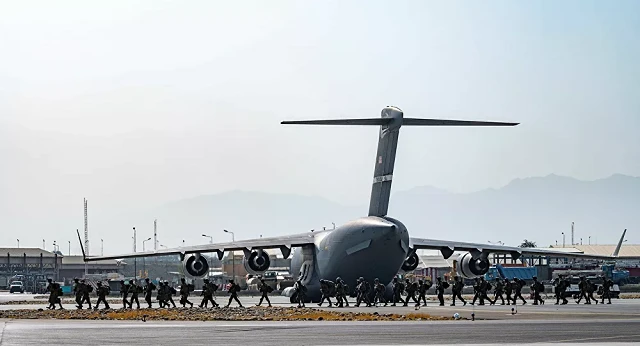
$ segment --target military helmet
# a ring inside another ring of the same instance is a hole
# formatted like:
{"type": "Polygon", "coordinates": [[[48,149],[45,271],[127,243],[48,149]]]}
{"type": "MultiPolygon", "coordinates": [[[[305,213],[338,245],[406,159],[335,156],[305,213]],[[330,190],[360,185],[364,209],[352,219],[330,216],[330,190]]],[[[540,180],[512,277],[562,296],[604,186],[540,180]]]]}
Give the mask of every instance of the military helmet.
{"type": "Polygon", "coordinates": [[[336,280],[337,281],[341,281],[342,280],[341,277],[337,277],[336,280]]]}
{"type": "Polygon", "coordinates": [[[95,284],[98,286],[101,286],[102,284],[103,283],[99,281],[95,284]]]}
{"type": "Polygon", "coordinates": [[[374,282],[379,282],[379,280],[380,279],[376,278],[375,277],[374,282]]]}

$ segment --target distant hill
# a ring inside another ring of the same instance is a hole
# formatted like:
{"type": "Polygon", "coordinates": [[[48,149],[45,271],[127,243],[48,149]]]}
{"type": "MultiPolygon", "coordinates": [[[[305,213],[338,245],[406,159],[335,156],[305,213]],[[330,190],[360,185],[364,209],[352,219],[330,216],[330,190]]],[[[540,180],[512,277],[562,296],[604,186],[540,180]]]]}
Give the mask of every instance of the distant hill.
{"type": "MultiPolygon", "coordinates": [[[[401,219],[415,236],[480,241],[502,241],[508,244],[516,245],[526,238],[545,246],[562,241],[561,231],[566,233],[566,243],[570,244],[570,225],[574,220],[576,232],[575,241],[587,243],[590,235],[592,243],[615,243],[625,227],[631,229],[640,227],[640,178],[621,175],[617,175],[593,181],[583,181],[568,177],[550,175],[545,177],[517,179],[500,189],[488,189],[472,193],[456,194],[428,187],[420,187],[394,194],[390,213],[401,219]]],[[[640,239],[630,230],[629,242],[640,239]]]]}
{"type": "MultiPolygon", "coordinates": [[[[615,243],[624,228],[629,228],[628,242],[639,242],[640,238],[633,232],[640,224],[640,178],[618,175],[594,181],[584,181],[553,175],[544,177],[517,179],[500,189],[488,189],[472,193],[458,194],[431,187],[420,187],[393,193],[389,215],[399,219],[409,228],[412,236],[477,242],[498,241],[517,246],[525,237],[543,246],[562,241],[561,231],[566,233],[566,243],[570,243],[570,223],[576,221],[576,242],[582,237],[585,244],[591,234],[593,243],[615,243]]],[[[237,239],[290,234],[332,227],[331,221],[339,225],[349,220],[366,215],[369,205],[346,206],[318,197],[243,191],[231,191],[226,193],[200,196],[168,203],[152,210],[102,219],[98,216],[93,217],[93,234],[105,235],[106,229],[131,229],[130,225],[138,226],[139,240],[152,235],[152,220],[158,217],[160,242],[169,246],[178,246],[184,238],[187,245],[207,242],[200,234],[212,235],[215,241],[230,241],[230,235],[222,233],[223,228],[234,231],[237,239]]],[[[129,236],[120,250],[128,251],[131,246],[129,236]]]]}

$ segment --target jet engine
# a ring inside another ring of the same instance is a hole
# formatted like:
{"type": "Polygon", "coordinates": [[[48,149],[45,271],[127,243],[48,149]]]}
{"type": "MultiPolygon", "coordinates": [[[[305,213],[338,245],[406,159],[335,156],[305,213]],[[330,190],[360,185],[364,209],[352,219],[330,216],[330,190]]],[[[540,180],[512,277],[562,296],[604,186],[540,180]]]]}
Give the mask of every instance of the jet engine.
{"type": "Polygon", "coordinates": [[[256,275],[265,271],[269,269],[270,265],[270,258],[267,252],[263,250],[259,250],[257,251],[252,251],[249,255],[244,257],[243,264],[248,273],[256,275]]]}
{"type": "Polygon", "coordinates": [[[195,278],[201,278],[207,275],[209,270],[209,266],[207,261],[205,257],[198,254],[192,254],[185,257],[183,261],[184,270],[190,277],[195,278]]]}
{"type": "Polygon", "coordinates": [[[410,272],[416,269],[420,261],[418,256],[416,252],[412,252],[411,255],[408,256],[403,263],[401,267],[401,270],[405,272],[410,272]]]}
{"type": "Polygon", "coordinates": [[[483,257],[480,257],[476,259],[473,259],[473,256],[468,252],[460,255],[457,260],[457,266],[456,271],[458,276],[470,279],[482,276],[488,272],[490,265],[489,260],[483,257]]]}

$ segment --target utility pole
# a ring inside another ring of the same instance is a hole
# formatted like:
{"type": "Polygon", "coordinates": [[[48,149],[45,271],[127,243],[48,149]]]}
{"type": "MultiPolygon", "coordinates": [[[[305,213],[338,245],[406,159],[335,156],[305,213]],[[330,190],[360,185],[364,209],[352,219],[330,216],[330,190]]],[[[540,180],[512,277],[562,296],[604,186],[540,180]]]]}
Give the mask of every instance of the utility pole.
{"type": "MultiPolygon", "coordinates": [[[[146,278],[146,257],[143,257],[143,272],[146,278]]],[[[152,240],[152,238],[151,237],[147,238],[149,239],[143,240],[143,252],[145,252],[145,242],[152,240]]]]}
{"type": "MultiPolygon", "coordinates": [[[[84,236],[86,256],[90,255],[89,243],[88,224],[88,207],[86,197],[84,200],[84,236]]],[[[85,277],[88,273],[88,265],[86,261],[85,264],[85,277]]]]}
{"type": "MultiPolygon", "coordinates": [[[[136,229],[137,228],[133,227],[133,251],[135,254],[136,250],[136,229]]],[[[137,258],[134,258],[134,278],[137,279],[137,258]]]]}
{"type": "Polygon", "coordinates": [[[17,239],[17,247],[20,248],[20,241],[21,240],[17,239]]]}
{"type": "Polygon", "coordinates": [[[563,238],[562,243],[562,247],[565,248],[565,234],[566,233],[562,232],[562,240],[563,238]]]}
{"type": "Polygon", "coordinates": [[[103,252],[104,248],[104,241],[105,240],[101,239],[101,256],[104,256],[104,250],[103,252]]]}
{"type": "MultiPolygon", "coordinates": [[[[42,249],[45,250],[45,239],[43,239],[42,242],[42,249]]],[[[55,252],[55,249],[54,250],[55,252]]]]}
{"type": "Polygon", "coordinates": [[[71,256],[70,245],[71,241],[68,241],[68,255],[71,256]]]}
{"type": "Polygon", "coordinates": [[[158,249],[157,231],[157,219],[155,219],[154,222],[154,227],[153,225],[154,233],[154,238],[153,236],[154,242],[154,251],[157,251],[158,249]]]}
{"type": "Polygon", "coordinates": [[[576,244],[574,241],[574,222],[572,222],[571,225],[571,244],[572,246],[576,244]]]}
{"type": "MultiPolygon", "coordinates": [[[[233,251],[231,252],[232,258],[232,274],[234,282],[235,284],[235,251],[233,251]]],[[[226,233],[230,233],[232,237],[232,242],[235,242],[234,232],[224,229],[223,231],[226,233]]]]}

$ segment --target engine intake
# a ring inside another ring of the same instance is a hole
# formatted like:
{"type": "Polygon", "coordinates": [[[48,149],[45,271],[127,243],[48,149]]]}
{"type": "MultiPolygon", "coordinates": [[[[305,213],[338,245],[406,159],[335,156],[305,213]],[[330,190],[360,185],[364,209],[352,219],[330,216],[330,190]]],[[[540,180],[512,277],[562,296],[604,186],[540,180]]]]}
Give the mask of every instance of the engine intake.
{"type": "Polygon", "coordinates": [[[209,266],[207,261],[205,257],[199,254],[190,255],[185,257],[183,262],[184,270],[190,277],[195,278],[201,278],[207,275],[209,270],[209,266]]]}
{"type": "Polygon", "coordinates": [[[457,264],[457,274],[462,277],[470,279],[482,276],[488,272],[490,265],[489,260],[485,258],[479,258],[474,260],[473,257],[470,253],[464,253],[458,257],[457,264]]]}
{"type": "Polygon", "coordinates": [[[254,274],[258,274],[263,272],[269,269],[270,265],[270,259],[269,254],[265,251],[252,251],[249,256],[245,256],[244,261],[243,259],[243,264],[248,273],[254,274]]]}
{"type": "Polygon", "coordinates": [[[414,252],[406,258],[401,267],[402,271],[407,272],[408,272],[412,271],[416,269],[420,261],[418,255],[414,252]]]}

